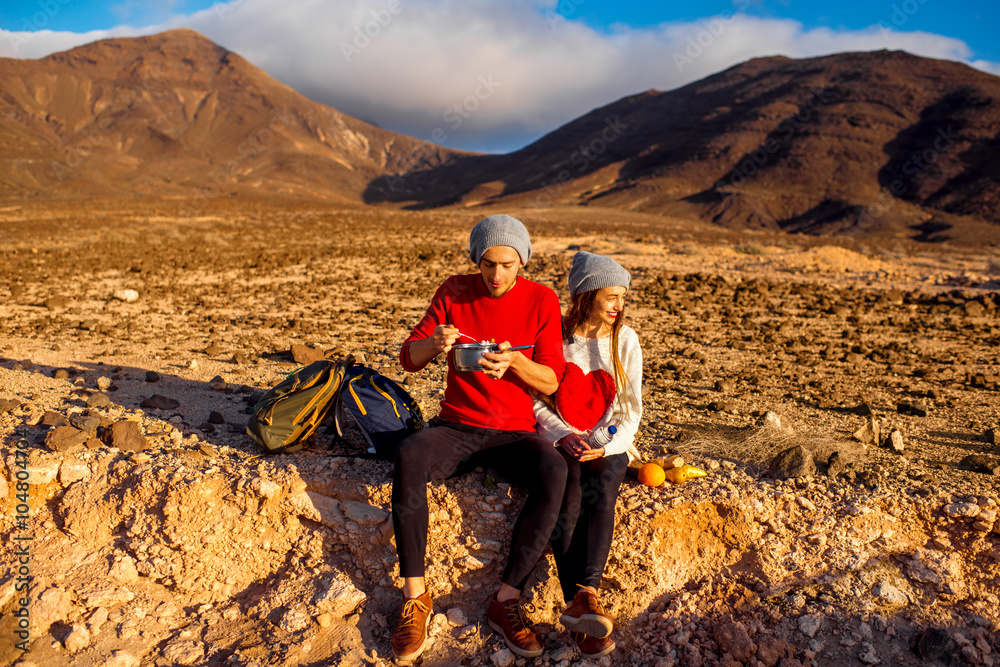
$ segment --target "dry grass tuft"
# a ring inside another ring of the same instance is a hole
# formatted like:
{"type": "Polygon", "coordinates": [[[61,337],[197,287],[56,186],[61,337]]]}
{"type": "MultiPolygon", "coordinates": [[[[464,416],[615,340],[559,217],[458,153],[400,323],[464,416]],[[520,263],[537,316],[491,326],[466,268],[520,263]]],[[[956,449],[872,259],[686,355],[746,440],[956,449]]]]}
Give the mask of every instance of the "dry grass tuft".
{"type": "Polygon", "coordinates": [[[721,425],[713,425],[685,431],[678,446],[682,455],[700,457],[729,459],[739,461],[755,472],[761,472],[767,468],[774,456],[787,449],[801,445],[815,455],[836,451],[843,440],[835,435],[815,430],[798,430],[782,426],[780,422],[764,421],[761,425],[740,428],[721,425]]]}

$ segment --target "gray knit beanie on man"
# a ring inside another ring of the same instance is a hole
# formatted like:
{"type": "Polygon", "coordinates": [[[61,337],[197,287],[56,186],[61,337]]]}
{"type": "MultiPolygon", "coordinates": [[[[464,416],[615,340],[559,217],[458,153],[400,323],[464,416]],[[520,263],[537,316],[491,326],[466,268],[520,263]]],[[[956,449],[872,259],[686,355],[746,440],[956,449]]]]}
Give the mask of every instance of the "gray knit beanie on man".
{"type": "Polygon", "coordinates": [[[609,257],[597,255],[583,251],[579,251],[574,255],[568,281],[571,299],[578,294],[607,287],[618,286],[629,287],[631,277],[629,272],[609,257]]]}
{"type": "Polygon", "coordinates": [[[518,253],[522,264],[526,265],[531,255],[531,241],[527,230],[521,221],[508,215],[501,214],[488,217],[477,223],[470,233],[469,246],[470,259],[478,266],[484,253],[490,248],[496,246],[510,246],[518,253]]]}

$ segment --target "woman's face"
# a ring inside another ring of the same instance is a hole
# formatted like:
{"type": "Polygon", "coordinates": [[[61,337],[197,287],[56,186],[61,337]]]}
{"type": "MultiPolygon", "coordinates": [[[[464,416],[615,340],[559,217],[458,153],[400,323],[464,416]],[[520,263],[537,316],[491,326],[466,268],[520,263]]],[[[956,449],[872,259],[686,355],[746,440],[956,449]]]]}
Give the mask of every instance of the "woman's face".
{"type": "Polygon", "coordinates": [[[602,331],[610,331],[617,319],[625,308],[625,299],[627,288],[622,286],[614,286],[598,289],[590,314],[589,321],[592,325],[600,326],[602,331]]]}

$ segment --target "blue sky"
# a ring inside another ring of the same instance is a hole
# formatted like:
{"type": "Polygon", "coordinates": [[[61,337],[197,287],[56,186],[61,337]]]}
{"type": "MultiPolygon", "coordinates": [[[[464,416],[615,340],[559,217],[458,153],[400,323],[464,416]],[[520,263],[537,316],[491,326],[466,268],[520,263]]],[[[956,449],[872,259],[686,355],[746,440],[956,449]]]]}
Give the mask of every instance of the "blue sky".
{"type": "Polygon", "coordinates": [[[651,88],[667,91],[754,57],[777,55],[800,58],[846,51],[901,49],[923,56],[956,60],[1000,75],[1000,1],[955,0],[851,0],[811,2],[792,0],[706,0],[702,2],[644,2],[624,0],[153,0],[100,3],[87,0],[30,0],[0,3],[0,57],[37,58],[98,39],[146,34],[187,26],[243,56],[278,79],[311,98],[382,127],[455,148],[495,152],[515,150],[572,119],[623,96],[651,88]]]}

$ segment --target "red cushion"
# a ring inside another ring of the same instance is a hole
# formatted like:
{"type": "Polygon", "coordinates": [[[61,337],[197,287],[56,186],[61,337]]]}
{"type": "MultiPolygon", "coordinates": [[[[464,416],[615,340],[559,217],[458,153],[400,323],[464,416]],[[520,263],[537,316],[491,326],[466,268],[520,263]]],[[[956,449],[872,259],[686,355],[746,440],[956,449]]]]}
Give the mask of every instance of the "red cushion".
{"type": "Polygon", "coordinates": [[[566,423],[578,430],[585,431],[592,429],[610,408],[616,394],[614,377],[603,369],[596,369],[586,374],[575,363],[567,362],[565,369],[564,376],[554,397],[556,408],[559,414],[566,423]]]}

